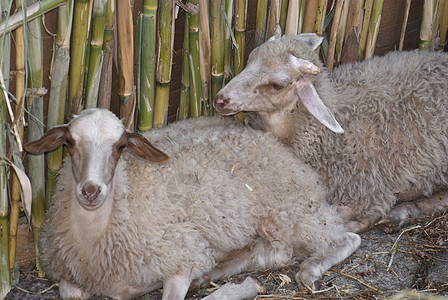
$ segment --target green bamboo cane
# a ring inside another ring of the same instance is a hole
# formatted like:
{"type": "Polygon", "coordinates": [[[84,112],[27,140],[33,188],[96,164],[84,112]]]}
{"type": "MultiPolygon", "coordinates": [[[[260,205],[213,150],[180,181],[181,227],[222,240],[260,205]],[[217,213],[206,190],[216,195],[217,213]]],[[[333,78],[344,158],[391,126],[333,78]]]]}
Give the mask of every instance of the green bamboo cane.
{"type": "MultiPolygon", "coordinates": [[[[68,0],[44,0],[36,3],[30,4],[27,8],[26,13],[25,10],[19,11],[13,15],[12,15],[6,20],[0,21],[0,36],[10,32],[19,27],[23,24],[23,20],[25,19],[28,21],[34,20],[36,18],[41,16],[45,13],[56,8],[68,0]],[[25,12],[26,16],[23,16],[25,12]]],[[[9,3],[11,0],[5,0],[9,3]]]]}
{"type": "MultiPolygon", "coordinates": [[[[189,41],[189,50],[190,80],[190,117],[199,117],[201,114],[200,89],[199,49],[199,14],[192,14],[188,13],[188,19],[189,41]]],[[[199,0],[191,0],[190,4],[191,3],[198,6],[199,0]]]]}
{"type": "Polygon", "coordinates": [[[138,20],[137,41],[137,45],[136,49],[137,55],[137,83],[138,87],[137,91],[138,95],[138,127],[140,131],[150,130],[153,125],[153,117],[155,85],[155,72],[156,50],[155,46],[156,42],[157,10],[157,0],[145,0],[143,3],[143,11],[138,20]]]}
{"type": "Polygon", "coordinates": [[[190,80],[189,49],[189,19],[187,16],[185,19],[184,33],[184,37],[182,53],[182,68],[181,89],[178,112],[177,115],[177,120],[184,120],[189,118],[190,100],[190,80]]]}
{"type": "MultiPolygon", "coordinates": [[[[44,155],[30,155],[28,161],[29,173],[32,189],[32,225],[36,257],[39,257],[38,241],[41,227],[43,223],[45,210],[45,176],[44,155]]],[[[28,46],[29,63],[30,69],[29,86],[34,89],[42,87],[42,81],[43,75],[42,66],[42,45],[41,22],[41,18],[37,18],[28,24],[29,31],[26,35],[28,46]]],[[[28,130],[28,141],[33,141],[39,139],[43,134],[43,97],[32,95],[28,99],[28,107],[30,115],[28,130]]],[[[36,258],[36,265],[39,271],[39,275],[43,276],[43,272],[39,264],[39,260],[36,258]]]]}
{"type": "Polygon", "coordinates": [[[200,9],[199,14],[199,59],[200,81],[200,85],[201,112],[204,115],[208,115],[212,114],[212,106],[210,100],[210,86],[211,70],[210,63],[211,53],[210,32],[209,9],[208,4],[208,0],[199,0],[199,5],[200,9]]]}
{"type": "MultiPolygon", "coordinates": [[[[8,237],[9,232],[8,219],[9,219],[8,186],[7,167],[5,162],[2,158],[0,161],[0,251],[0,299],[4,298],[11,288],[10,278],[9,238],[8,237]]],[[[4,79],[1,83],[3,86],[1,87],[0,104],[0,155],[6,156],[7,152],[6,147],[6,106],[5,104],[7,100],[4,96],[3,89],[9,89],[10,51],[10,36],[9,34],[2,37],[0,41],[0,66],[4,79]]],[[[1,20],[5,20],[9,14],[12,1],[2,0],[0,3],[1,20]]]]}
{"type": "Polygon", "coordinates": [[[368,34],[370,21],[372,13],[373,4],[374,0],[365,0],[364,9],[364,16],[362,28],[361,33],[359,48],[359,56],[360,58],[364,58],[367,41],[368,34]]]}
{"type": "Polygon", "coordinates": [[[104,55],[100,82],[100,86],[98,94],[98,107],[108,109],[110,109],[111,96],[112,82],[112,74],[114,39],[115,17],[115,10],[116,4],[115,0],[108,0],[106,10],[106,20],[104,36],[103,47],[103,51],[104,55]]]}
{"type": "Polygon", "coordinates": [[[134,119],[135,101],[133,93],[134,91],[134,74],[133,70],[134,66],[134,46],[133,23],[132,8],[133,4],[133,0],[121,0],[117,2],[117,22],[118,44],[119,85],[118,94],[120,98],[120,118],[124,119],[125,126],[129,129],[134,129],[134,119]]]}
{"type": "Polygon", "coordinates": [[[383,0],[375,0],[372,13],[367,41],[365,53],[365,59],[367,59],[373,56],[375,48],[377,37],[379,30],[383,5],[383,0]]]}
{"type": "MultiPolygon", "coordinates": [[[[57,31],[55,42],[55,48],[54,59],[51,74],[51,84],[48,109],[47,118],[47,130],[64,123],[65,114],[66,92],[68,84],[68,77],[70,58],[69,53],[73,11],[73,6],[70,0],[67,4],[58,8],[57,31]]],[[[56,181],[60,169],[62,165],[63,155],[63,148],[61,147],[47,154],[47,166],[46,197],[46,204],[48,206],[56,181]]]]}
{"type": "Polygon", "coordinates": [[[285,33],[287,19],[288,11],[289,0],[283,0],[281,1],[280,14],[280,26],[282,30],[282,33],[285,33]]]}
{"type": "Polygon", "coordinates": [[[88,74],[86,84],[86,93],[85,108],[93,108],[97,107],[98,99],[98,94],[101,75],[103,60],[103,45],[105,29],[107,0],[94,0],[93,5],[92,14],[91,35],[89,51],[89,61],[88,74]]]}
{"type": "Polygon", "coordinates": [[[247,0],[236,0],[235,9],[236,10],[235,15],[235,21],[234,32],[237,48],[234,52],[234,75],[236,76],[243,70],[245,66],[245,51],[246,27],[247,4],[247,0]]]}
{"type": "MultiPolygon", "coordinates": [[[[16,108],[15,115],[15,121],[20,123],[19,134],[21,141],[23,138],[23,127],[20,121],[23,116],[23,107],[22,109],[25,93],[25,52],[24,29],[22,25],[14,31],[15,37],[15,45],[16,81],[16,92],[15,96],[19,103],[16,108]]],[[[12,177],[11,190],[11,204],[9,230],[9,255],[10,259],[9,263],[11,280],[13,282],[19,279],[15,277],[14,270],[17,241],[17,233],[21,199],[20,183],[15,173],[12,177]]],[[[18,12],[22,9],[22,0],[15,1],[18,12]]],[[[10,147],[11,151],[14,151],[13,147],[10,147]]]]}
{"type": "Polygon", "coordinates": [[[233,12],[234,0],[225,0],[225,19],[226,19],[224,31],[225,31],[224,40],[224,85],[228,83],[231,78],[231,43],[231,21],[233,17],[233,12]]]}
{"type": "Polygon", "coordinates": [[[211,49],[211,93],[212,99],[223,86],[224,72],[224,17],[222,12],[222,8],[224,4],[222,0],[216,0],[210,2],[210,20],[211,18],[210,27],[211,49]]]}
{"type": "Polygon", "coordinates": [[[265,41],[266,33],[267,18],[268,6],[268,0],[258,0],[257,2],[256,19],[255,32],[254,47],[258,47],[260,45],[265,41]]]}
{"type": "Polygon", "coordinates": [[[82,97],[84,82],[84,72],[85,64],[89,22],[90,24],[89,15],[89,0],[74,0],[73,30],[71,39],[71,43],[76,46],[70,48],[70,61],[69,78],[68,101],[67,111],[73,113],[79,113],[82,108],[82,97]]]}
{"type": "Polygon", "coordinates": [[[169,95],[171,76],[172,59],[174,38],[174,0],[168,0],[160,2],[160,10],[158,24],[159,22],[159,42],[157,62],[156,81],[156,100],[154,106],[154,127],[164,127],[167,123],[167,113],[169,101],[169,95]]]}

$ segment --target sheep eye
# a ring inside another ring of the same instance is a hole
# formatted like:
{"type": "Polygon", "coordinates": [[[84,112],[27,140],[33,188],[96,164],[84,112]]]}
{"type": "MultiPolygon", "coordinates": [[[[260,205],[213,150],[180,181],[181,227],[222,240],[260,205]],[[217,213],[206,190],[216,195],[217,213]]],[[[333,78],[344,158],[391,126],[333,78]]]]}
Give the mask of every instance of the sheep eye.
{"type": "Polygon", "coordinates": [[[276,83],[272,83],[271,85],[275,90],[279,90],[285,87],[281,85],[276,83]]]}
{"type": "Polygon", "coordinates": [[[117,149],[119,152],[123,151],[125,149],[126,145],[124,144],[122,144],[118,146],[117,149]]]}

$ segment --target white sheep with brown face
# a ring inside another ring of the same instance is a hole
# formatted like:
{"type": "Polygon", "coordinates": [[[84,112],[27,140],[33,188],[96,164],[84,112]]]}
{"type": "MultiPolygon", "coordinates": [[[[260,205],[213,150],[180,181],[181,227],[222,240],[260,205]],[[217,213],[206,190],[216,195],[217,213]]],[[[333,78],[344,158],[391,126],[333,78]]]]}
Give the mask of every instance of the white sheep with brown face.
{"type": "Polygon", "coordinates": [[[214,104],[220,114],[229,115],[242,111],[248,112],[246,120],[252,127],[273,133],[291,147],[299,158],[313,167],[322,177],[329,190],[330,203],[339,206],[339,210],[351,231],[358,232],[371,226],[382,217],[399,225],[404,225],[424,215],[430,215],[434,212],[448,209],[448,193],[437,194],[440,190],[448,188],[448,57],[447,53],[422,51],[394,52],[362,62],[342,65],[331,72],[326,70],[315,51],[322,41],[322,37],[315,34],[287,35],[282,37],[278,34],[252,52],[245,69],[217,94],[214,104]],[[425,198],[419,201],[408,201],[425,198]]]}
{"type": "MultiPolygon", "coordinates": [[[[327,192],[316,173],[302,163],[271,135],[242,126],[226,118],[202,118],[179,122],[166,128],[149,132],[145,135],[155,146],[151,145],[143,136],[126,131],[121,122],[108,110],[90,109],[84,111],[68,124],[50,130],[40,139],[24,146],[31,153],[45,152],[65,143],[71,156],[65,160],[40,237],[40,262],[49,277],[60,282],[61,298],[87,298],[92,295],[103,295],[119,299],[129,299],[163,286],[163,299],[184,299],[192,280],[201,285],[205,278],[215,279],[245,271],[286,266],[298,260],[302,261],[296,280],[311,287],[331,266],[345,259],[360,245],[359,235],[347,232],[338,214],[326,203],[327,192]]],[[[233,294],[228,299],[238,299],[244,296],[230,287],[233,294]]]]}

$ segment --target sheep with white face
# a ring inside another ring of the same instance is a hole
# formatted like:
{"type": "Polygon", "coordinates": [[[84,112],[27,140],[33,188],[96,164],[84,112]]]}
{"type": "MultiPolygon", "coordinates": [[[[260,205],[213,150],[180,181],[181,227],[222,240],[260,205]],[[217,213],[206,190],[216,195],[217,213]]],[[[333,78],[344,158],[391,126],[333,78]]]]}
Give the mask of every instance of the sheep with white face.
{"type": "MultiPolygon", "coordinates": [[[[121,122],[108,110],[90,109],[84,111],[68,124],[50,130],[40,139],[24,146],[30,153],[38,153],[48,151],[62,144],[68,145],[70,156],[64,162],[40,238],[40,262],[49,277],[60,282],[60,294],[63,299],[79,298],[86,299],[93,295],[103,295],[118,299],[129,299],[163,287],[163,299],[184,299],[192,281],[196,287],[207,283],[206,279],[214,280],[245,271],[287,266],[299,260],[301,264],[295,280],[301,285],[313,287],[324,272],[350,255],[360,245],[360,237],[346,230],[340,217],[326,201],[327,191],[314,171],[296,157],[270,134],[250,129],[225,118],[202,118],[179,122],[163,129],[151,131],[145,135],[155,146],[142,136],[125,130],[121,122]]],[[[255,296],[259,286],[255,280],[247,280],[240,286],[228,286],[210,299],[240,299],[255,296]]]]}

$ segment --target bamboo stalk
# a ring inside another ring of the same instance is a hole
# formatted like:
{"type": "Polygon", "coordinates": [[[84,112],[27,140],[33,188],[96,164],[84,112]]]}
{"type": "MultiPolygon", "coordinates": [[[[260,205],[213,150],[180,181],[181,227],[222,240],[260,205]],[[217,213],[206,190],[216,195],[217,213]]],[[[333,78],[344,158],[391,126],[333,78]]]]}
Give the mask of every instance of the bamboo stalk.
{"type": "Polygon", "coordinates": [[[427,50],[431,48],[432,37],[433,27],[433,19],[436,0],[425,0],[423,6],[422,23],[421,27],[420,36],[419,49],[423,50],[427,50]]]}
{"type": "Polygon", "coordinates": [[[329,47],[327,53],[326,67],[330,70],[333,68],[334,62],[335,48],[336,50],[337,35],[339,28],[342,13],[342,9],[344,4],[344,0],[339,0],[336,4],[335,11],[332,23],[332,25],[329,42],[329,47]]]}
{"type": "MultiPolygon", "coordinates": [[[[8,222],[9,216],[8,185],[7,168],[6,163],[2,158],[0,161],[0,299],[3,299],[7,295],[11,288],[9,245],[9,237],[8,239],[9,229],[8,222]]],[[[10,54],[10,35],[8,34],[1,39],[0,50],[0,67],[2,75],[2,79],[0,83],[7,89],[9,88],[10,54]]],[[[6,156],[7,152],[6,146],[7,142],[6,137],[6,111],[5,104],[8,99],[6,99],[2,90],[0,97],[0,155],[6,156]]],[[[12,1],[2,0],[0,3],[0,19],[5,19],[9,15],[11,7],[12,1]]]]}
{"type": "MultiPolygon", "coordinates": [[[[287,18],[288,14],[288,8],[290,0],[281,0],[280,15],[280,26],[282,30],[282,33],[285,33],[286,27],[287,18]]],[[[294,0],[296,1],[298,0],[294,0]]]]}
{"type": "Polygon", "coordinates": [[[399,46],[398,50],[401,51],[403,50],[404,41],[407,25],[410,9],[411,4],[411,0],[406,0],[406,4],[404,17],[403,20],[401,33],[400,38],[399,46]]]}
{"type": "Polygon", "coordinates": [[[365,55],[365,51],[367,40],[369,30],[369,26],[372,13],[373,4],[374,0],[365,0],[364,12],[364,16],[361,34],[360,40],[359,51],[359,57],[363,59],[365,55]]]}
{"type": "Polygon", "coordinates": [[[342,63],[358,61],[360,58],[359,54],[360,44],[360,38],[362,29],[363,15],[363,0],[350,0],[348,16],[344,41],[344,47],[340,50],[342,50],[341,61],[342,63]]]}
{"type": "Polygon", "coordinates": [[[440,40],[438,48],[438,51],[443,51],[444,48],[446,44],[447,39],[448,21],[448,1],[445,0],[440,28],[440,40]]]}
{"type": "MultiPolygon", "coordinates": [[[[36,257],[36,265],[40,276],[43,276],[43,271],[40,267],[38,259],[39,256],[38,241],[42,224],[44,220],[45,206],[45,168],[43,155],[30,155],[28,159],[29,175],[32,188],[32,225],[35,249],[36,257]]],[[[42,63],[43,58],[42,49],[41,18],[37,18],[29,23],[27,37],[30,69],[29,86],[32,88],[41,88],[43,76],[42,63]]],[[[34,95],[31,95],[28,99],[29,112],[32,117],[29,118],[28,135],[28,141],[33,141],[39,139],[43,134],[43,97],[34,95]]]]}
{"type": "Polygon", "coordinates": [[[221,89],[223,85],[224,73],[224,17],[222,11],[223,4],[223,0],[216,0],[210,2],[210,15],[211,23],[210,21],[211,53],[211,98],[213,99],[217,92],[221,89]]]}
{"type": "Polygon", "coordinates": [[[366,48],[365,59],[368,59],[372,57],[374,53],[377,37],[378,34],[381,21],[382,10],[383,6],[383,0],[375,0],[372,13],[371,20],[369,28],[369,32],[367,40],[366,48]]]}
{"type": "Polygon", "coordinates": [[[105,29],[107,0],[94,0],[93,5],[92,16],[91,35],[89,51],[89,61],[88,74],[86,84],[86,93],[85,108],[93,108],[97,107],[99,86],[100,82],[103,60],[103,45],[105,29]]]}
{"type": "MultiPolygon", "coordinates": [[[[15,258],[16,254],[18,222],[19,218],[21,198],[20,184],[15,172],[12,176],[11,191],[11,204],[9,226],[9,262],[11,283],[20,279],[15,277],[14,270],[15,258]]],[[[14,31],[15,39],[15,43],[16,83],[16,92],[15,96],[19,103],[16,107],[14,115],[15,115],[15,120],[22,120],[23,111],[22,107],[25,93],[25,55],[24,30],[22,25],[14,31]]],[[[18,12],[22,9],[22,0],[15,1],[18,12]]],[[[22,140],[23,138],[23,124],[20,124],[19,129],[19,135],[22,140]]],[[[11,154],[14,150],[15,142],[11,148],[11,154]]]]}
{"type": "MultiPolygon", "coordinates": [[[[188,13],[189,46],[189,54],[190,76],[190,104],[189,109],[191,117],[199,117],[201,113],[200,90],[200,80],[199,57],[199,14],[195,14],[195,15],[188,13]]],[[[192,0],[190,3],[194,5],[198,5],[199,0],[192,0]]]]}
{"type": "Polygon", "coordinates": [[[327,0],[319,0],[318,3],[316,17],[314,25],[314,32],[320,34],[322,34],[324,21],[325,21],[325,14],[327,6],[327,0]]]}
{"type": "Polygon", "coordinates": [[[189,118],[190,98],[190,80],[189,49],[189,19],[187,16],[185,19],[184,33],[184,37],[182,53],[182,68],[181,89],[178,112],[177,113],[177,120],[184,120],[189,118]]]}
{"type": "Polygon", "coordinates": [[[342,49],[344,44],[346,28],[348,20],[349,11],[351,0],[345,0],[342,10],[341,17],[337,31],[335,50],[335,55],[336,57],[335,61],[338,65],[341,61],[342,49]]]}
{"type": "Polygon", "coordinates": [[[254,47],[257,47],[262,44],[265,40],[266,34],[267,20],[268,4],[268,0],[258,0],[257,3],[256,17],[255,34],[255,38],[254,47]]]}
{"type": "MultiPolygon", "coordinates": [[[[73,12],[73,5],[69,1],[67,4],[58,8],[57,33],[55,41],[55,50],[53,66],[51,73],[51,83],[47,119],[47,130],[64,123],[65,113],[66,93],[68,82],[68,76],[70,60],[69,52],[73,12]]],[[[61,147],[47,154],[47,166],[46,197],[46,206],[48,206],[56,181],[60,169],[62,165],[63,155],[63,148],[61,147]]]]}
{"type": "Polygon", "coordinates": [[[116,0],[108,0],[106,8],[106,19],[104,36],[103,47],[103,51],[104,55],[102,69],[101,74],[100,85],[98,95],[98,107],[108,109],[110,109],[111,96],[112,82],[112,66],[113,60],[114,38],[115,18],[115,14],[116,0]]]}
{"type": "Polygon", "coordinates": [[[232,72],[231,67],[231,21],[233,18],[233,12],[234,0],[225,0],[225,20],[226,20],[224,29],[225,33],[224,38],[224,85],[230,81],[232,72]]]}
{"type": "Polygon", "coordinates": [[[319,0],[306,0],[306,3],[304,17],[303,23],[302,32],[306,33],[310,33],[314,31],[314,26],[316,18],[318,3],[319,0]]]}
{"type": "Polygon", "coordinates": [[[133,78],[134,56],[133,26],[132,9],[133,0],[121,0],[116,2],[117,4],[117,23],[118,45],[118,66],[119,72],[118,76],[119,82],[118,94],[120,99],[120,118],[124,119],[124,123],[127,129],[134,129],[134,118],[135,100],[133,94],[134,85],[133,78]]]}
{"type": "Polygon", "coordinates": [[[305,17],[305,12],[307,0],[300,0],[299,9],[299,15],[298,26],[297,33],[299,33],[299,34],[303,32],[303,25],[305,17]]]}
{"type": "Polygon", "coordinates": [[[237,48],[234,52],[234,76],[238,75],[244,68],[245,64],[245,49],[246,27],[247,1],[248,0],[236,0],[235,10],[236,8],[235,17],[235,21],[234,32],[237,48]]]}
{"type": "Polygon", "coordinates": [[[286,34],[297,34],[298,32],[299,25],[300,7],[301,1],[299,0],[290,0],[288,9],[287,14],[287,21],[283,32],[286,34]]]}
{"type": "Polygon", "coordinates": [[[210,79],[211,75],[210,60],[211,56],[210,43],[210,36],[209,13],[208,0],[199,0],[199,5],[200,9],[199,14],[199,59],[200,81],[200,90],[201,112],[204,115],[210,115],[212,112],[212,107],[210,101],[210,79]]]}
{"type": "Polygon", "coordinates": [[[67,111],[70,113],[79,113],[82,108],[82,95],[84,83],[84,68],[86,57],[86,53],[88,34],[88,27],[90,22],[89,17],[89,0],[74,0],[73,30],[71,39],[71,43],[77,47],[70,47],[70,57],[69,80],[68,98],[67,111]]]}
{"type": "Polygon", "coordinates": [[[137,32],[138,39],[136,48],[137,54],[137,77],[138,109],[138,127],[140,131],[150,130],[153,125],[154,93],[156,50],[155,46],[156,42],[157,10],[157,0],[145,0],[143,3],[143,13],[139,16],[138,23],[139,29],[137,32]]]}
{"type": "Polygon", "coordinates": [[[14,30],[19,27],[23,25],[23,20],[31,21],[56,8],[59,6],[64,4],[67,0],[44,0],[29,5],[26,10],[21,10],[14,14],[8,17],[7,19],[0,22],[0,37],[14,30]]]}
{"type": "Polygon", "coordinates": [[[272,0],[270,1],[269,14],[269,18],[268,25],[267,34],[266,38],[270,38],[274,33],[277,24],[280,24],[280,13],[281,5],[280,0],[272,0]]]}
{"type": "Polygon", "coordinates": [[[156,100],[154,106],[154,127],[164,127],[167,123],[167,118],[169,99],[169,93],[171,77],[173,47],[174,41],[174,0],[169,0],[160,2],[159,11],[160,9],[159,18],[159,29],[158,33],[159,35],[156,77],[156,100]]]}

